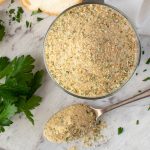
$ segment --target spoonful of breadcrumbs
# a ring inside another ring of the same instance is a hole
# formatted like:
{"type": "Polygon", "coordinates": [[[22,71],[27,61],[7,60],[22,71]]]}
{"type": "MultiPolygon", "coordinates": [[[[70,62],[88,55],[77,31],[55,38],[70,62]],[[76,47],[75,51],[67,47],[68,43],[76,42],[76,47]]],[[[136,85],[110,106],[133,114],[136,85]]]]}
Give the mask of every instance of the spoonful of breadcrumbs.
{"type": "Polygon", "coordinates": [[[91,129],[95,129],[96,115],[93,109],[92,110],[89,106],[82,104],[74,104],[76,105],[72,105],[61,110],[52,116],[45,126],[44,131],[44,135],[49,141],[53,142],[58,143],[76,140],[82,137],[87,133],[91,131],[91,129]]]}
{"type": "Polygon", "coordinates": [[[48,122],[46,124],[44,130],[44,136],[50,141],[58,143],[69,141],[71,141],[79,139],[85,136],[90,133],[94,133],[95,131],[99,131],[105,126],[101,125],[102,124],[97,125],[98,119],[99,121],[100,116],[107,112],[119,107],[127,104],[141,99],[150,96],[150,90],[148,90],[144,92],[127,99],[112,105],[108,106],[104,108],[96,108],[88,105],[82,104],[78,104],[72,105],[61,110],[52,116],[48,122]]]}

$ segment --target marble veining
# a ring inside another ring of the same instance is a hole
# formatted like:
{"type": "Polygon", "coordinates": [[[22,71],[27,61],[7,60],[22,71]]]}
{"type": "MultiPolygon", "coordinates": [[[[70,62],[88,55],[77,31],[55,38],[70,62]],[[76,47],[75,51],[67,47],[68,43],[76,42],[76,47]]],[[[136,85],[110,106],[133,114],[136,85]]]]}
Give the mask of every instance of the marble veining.
{"type": "MultiPolygon", "coordinates": [[[[83,103],[91,104],[97,106],[106,106],[134,95],[138,93],[139,90],[143,91],[149,88],[150,84],[150,81],[144,82],[142,80],[150,75],[150,65],[145,64],[146,60],[150,57],[150,37],[142,35],[141,34],[140,39],[142,46],[142,50],[144,50],[146,54],[141,55],[141,59],[140,64],[136,71],[139,75],[134,74],[132,78],[121,90],[110,97],[95,101],[89,101],[73,97],[74,96],[69,95],[63,91],[54,84],[46,72],[44,80],[42,87],[36,92],[43,97],[43,101],[39,107],[33,111],[35,118],[35,125],[33,126],[26,120],[25,116],[21,114],[17,115],[13,118],[14,123],[10,127],[6,129],[6,132],[0,134],[0,150],[67,150],[70,145],[62,144],[54,144],[47,141],[43,138],[42,134],[43,126],[50,116],[61,108],[74,103],[83,103]],[[144,69],[147,69],[147,72],[143,72],[144,69]]],[[[150,138],[150,111],[147,110],[150,103],[150,99],[148,98],[142,100],[125,106],[112,111],[104,115],[103,118],[107,123],[108,125],[107,133],[111,134],[110,139],[106,143],[99,145],[95,147],[87,148],[78,145],[79,150],[83,149],[96,150],[150,150],[150,143],[149,145],[150,138]],[[117,130],[120,126],[124,128],[124,133],[118,137],[117,130]],[[136,120],[139,120],[139,125],[136,125],[136,120]]],[[[13,59],[15,56],[22,55],[30,54],[36,59],[36,63],[37,69],[45,68],[43,58],[43,42],[45,34],[55,17],[50,17],[46,15],[40,14],[31,17],[31,12],[25,11],[21,23],[17,23],[13,22],[9,26],[9,19],[7,15],[4,15],[7,8],[8,4],[3,5],[5,6],[0,6],[0,17],[5,21],[7,34],[4,40],[0,44],[0,56],[7,56],[13,59]],[[27,29],[25,23],[26,20],[31,21],[32,25],[31,29],[27,29]],[[37,23],[36,19],[38,16],[45,18],[45,19],[37,23]]],[[[14,9],[15,8],[20,5],[18,0],[13,4],[14,9]]]]}

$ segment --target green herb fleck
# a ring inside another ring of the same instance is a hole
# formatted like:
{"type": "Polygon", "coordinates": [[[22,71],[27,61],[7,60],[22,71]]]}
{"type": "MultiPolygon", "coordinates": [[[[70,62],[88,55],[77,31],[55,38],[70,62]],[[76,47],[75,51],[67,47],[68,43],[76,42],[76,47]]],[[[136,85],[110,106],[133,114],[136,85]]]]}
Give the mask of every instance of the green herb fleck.
{"type": "Polygon", "coordinates": [[[136,73],[136,77],[138,74],[139,73],[136,73]]]}
{"type": "Polygon", "coordinates": [[[144,69],[143,72],[146,72],[147,70],[148,69],[144,69]]]}
{"type": "Polygon", "coordinates": [[[15,21],[20,22],[22,18],[22,16],[24,12],[22,8],[23,7],[18,7],[17,10],[13,9],[11,9],[8,11],[6,12],[9,13],[9,17],[13,20],[11,21],[15,21]]]}
{"type": "Polygon", "coordinates": [[[141,93],[143,91],[140,90],[137,92],[141,93]]]}
{"type": "Polygon", "coordinates": [[[26,26],[28,29],[29,25],[29,21],[26,21],[26,26]]]}
{"type": "Polygon", "coordinates": [[[43,18],[37,17],[37,21],[39,22],[43,20],[43,18]]]}
{"type": "Polygon", "coordinates": [[[22,15],[24,12],[22,8],[23,7],[18,7],[17,13],[15,17],[15,20],[18,22],[20,22],[22,18],[22,15]]]}
{"type": "Polygon", "coordinates": [[[150,77],[148,77],[143,80],[143,81],[147,81],[150,80],[150,77]]]}
{"type": "Polygon", "coordinates": [[[10,9],[9,12],[10,15],[15,14],[15,9],[10,9]]]}
{"type": "Polygon", "coordinates": [[[142,55],[146,54],[145,53],[145,51],[142,51],[142,55]]]}
{"type": "Polygon", "coordinates": [[[15,17],[12,17],[12,21],[15,21],[16,20],[15,17]]]}
{"type": "Polygon", "coordinates": [[[32,23],[33,22],[26,21],[26,25],[27,29],[29,26],[31,29],[32,23]]]}
{"type": "Polygon", "coordinates": [[[150,64],[150,58],[148,58],[148,61],[147,59],[146,64],[150,64]]]}
{"type": "Polygon", "coordinates": [[[31,29],[32,23],[31,21],[29,26],[31,29]]]}
{"type": "Polygon", "coordinates": [[[122,127],[119,127],[118,130],[118,135],[122,134],[124,130],[122,127]]]}
{"type": "Polygon", "coordinates": [[[2,41],[5,35],[5,28],[4,23],[1,19],[0,22],[0,41],[2,41]]]}
{"type": "Polygon", "coordinates": [[[38,10],[32,11],[31,17],[32,16],[42,12],[39,8],[38,10]]]}
{"type": "Polygon", "coordinates": [[[139,120],[137,120],[136,123],[136,125],[139,125],[139,120]]]}
{"type": "Polygon", "coordinates": [[[150,109],[150,105],[148,108],[148,112],[150,109]]]}

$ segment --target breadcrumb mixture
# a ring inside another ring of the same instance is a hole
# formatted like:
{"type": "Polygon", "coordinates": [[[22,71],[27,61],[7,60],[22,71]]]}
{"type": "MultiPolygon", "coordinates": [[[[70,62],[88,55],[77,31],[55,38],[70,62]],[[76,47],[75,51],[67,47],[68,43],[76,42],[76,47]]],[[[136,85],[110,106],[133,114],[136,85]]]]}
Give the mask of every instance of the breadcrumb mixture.
{"type": "Polygon", "coordinates": [[[50,118],[50,119],[45,126],[44,132],[44,136],[50,141],[58,143],[70,141],[80,139],[78,138],[84,137],[87,133],[91,131],[91,129],[95,129],[96,120],[96,116],[93,110],[86,105],[78,104],[74,105],[72,105],[60,111],[50,118]]]}
{"type": "Polygon", "coordinates": [[[105,96],[115,91],[119,88],[130,78],[134,71],[137,62],[138,52],[138,47],[136,34],[127,19],[119,13],[113,9],[103,5],[95,4],[86,4],[70,9],[60,16],[52,25],[47,35],[45,43],[45,48],[46,62],[49,70],[52,76],[56,81],[60,85],[65,89],[73,94],[80,96],[87,97],[96,97],[105,96]]]}

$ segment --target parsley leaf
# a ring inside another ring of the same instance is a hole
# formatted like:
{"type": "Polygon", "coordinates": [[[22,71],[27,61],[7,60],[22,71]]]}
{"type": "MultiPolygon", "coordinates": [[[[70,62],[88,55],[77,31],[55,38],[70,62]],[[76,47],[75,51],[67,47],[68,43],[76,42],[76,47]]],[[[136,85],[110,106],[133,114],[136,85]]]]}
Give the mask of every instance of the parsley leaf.
{"type": "Polygon", "coordinates": [[[8,104],[6,107],[5,106],[2,112],[1,111],[0,120],[0,125],[4,125],[3,124],[7,125],[7,121],[5,120],[8,120],[16,113],[17,109],[15,105],[8,104]]]}
{"type": "Polygon", "coordinates": [[[0,88],[0,99],[4,100],[3,101],[3,105],[4,104],[8,105],[6,104],[12,104],[18,101],[18,97],[17,96],[18,94],[13,91],[12,91],[8,89],[3,88],[3,85],[1,85],[0,88]]]}
{"type": "Polygon", "coordinates": [[[27,110],[24,110],[24,112],[26,116],[33,125],[34,125],[33,114],[32,115],[31,111],[27,110]]]}
{"type": "Polygon", "coordinates": [[[5,81],[5,85],[0,86],[4,89],[9,90],[15,92],[17,93],[15,94],[19,94],[26,95],[30,92],[31,89],[26,82],[27,81],[21,80],[20,80],[17,78],[13,78],[9,79],[6,83],[5,81]]]}
{"type": "Polygon", "coordinates": [[[41,9],[37,9],[39,10],[32,11],[31,17],[32,16],[42,12],[41,9]]]}
{"type": "Polygon", "coordinates": [[[39,106],[41,101],[41,97],[37,96],[32,96],[25,104],[24,102],[24,106],[23,104],[21,109],[25,114],[26,116],[29,120],[29,122],[30,120],[33,125],[34,123],[33,116],[30,110],[35,109],[35,107],[39,106]]]}
{"type": "Polygon", "coordinates": [[[122,134],[124,130],[122,127],[119,127],[118,130],[118,135],[122,134]]]}
{"type": "Polygon", "coordinates": [[[0,111],[0,132],[4,132],[5,130],[3,126],[8,126],[13,123],[10,119],[14,114],[15,116],[15,114],[17,111],[17,109],[15,105],[7,104],[9,105],[6,105],[2,111],[1,113],[0,111]]]}
{"type": "Polygon", "coordinates": [[[29,96],[33,95],[33,94],[42,84],[42,80],[44,73],[44,72],[42,69],[41,71],[37,71],[34,76],[32,82],[31,90],[30,91],[30,95],[29,96]]]}
{"type": "Polygon", "coordinates": [[[0,20],[0,41],[2,41],[5,35],[5,26],[2,24],[4,24],[2,20],[0,20]]]}
{"type": "Polygon", "coordinates": [[[6,81],[12,77],[19,75],[23,75],[23,79],[24,77],[26,80],[26,76],[28,76],[27,72],[28,73],[31,72],[34,67],[33,63],[34,63],[35,60],[29,55],[25,57],[24,55],[20,57],[18,58],[19,57],[15,57],[12,61],[6,68],[1,71],[0,72],[0,79],[4,77],[5,75],[6,77],[6,81]]]}
{"type": "Polygon", "coordinates": [[[35,109],[35,107],[39,106],[41,101],[41,97],[37,96],[32,96],[25,104],[23,107],[24,110],[30,110],[35,109]]]}
{"type": "Polygon", "coordinates": [[[1,57],[0,60],[0,70],[3,70],[10,62],[9,63],[9,58],[5,57],[1,57]]]}

